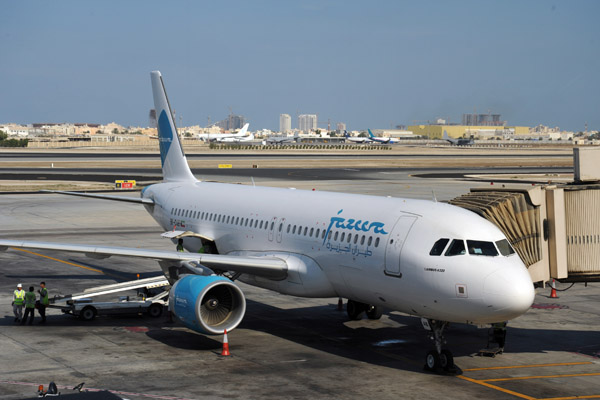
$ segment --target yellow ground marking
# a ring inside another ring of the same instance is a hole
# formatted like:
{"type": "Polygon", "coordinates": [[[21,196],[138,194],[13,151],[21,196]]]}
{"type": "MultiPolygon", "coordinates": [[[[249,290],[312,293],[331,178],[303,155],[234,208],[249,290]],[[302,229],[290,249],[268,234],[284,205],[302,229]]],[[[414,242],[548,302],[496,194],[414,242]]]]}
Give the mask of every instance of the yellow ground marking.
{"type": "Polygon", "coordinates": [[[592,364],[592,362],[571,362],[569,363],[561,363],[541,364],[525,365],[511,366],[489,367],[483,368],[479,368],[463,369],[464,372],[472,371],[493,370],[507,369],[526,368],[546,367],[561,366],[583,365],[592,364]]]}
{"type": "Polygon", "coordinates": [[[62,263],[73,266],[99,273],[104,274],[104,272],[100,270],[94,268],[88,267],[78,264],[62,260],[48,256],[23,249],[14,247],[12,247],[12,249],[32,254],[41,257],[45,258],[62,263]]]}
{"type": "Polygon", "coordinates": [[[592,376],[600,376],[600,373],[583,373],[579,374],[566,374],[558,375],[536,376],[517,377],[505,378],[499,378],[479,380],[482,382],[490,382],[509,381],[518,380],[537,379],[541,379],[560,378],[569,377],[592,376]]]}
{"type": "Polygon", "coordinates": [[[580,395],[582,396],[578,396],[562,397],[551,398],[537,399],[540,400],[566,400],[583,399],[587,399],[600,398],[600,395],[580,395]]]}
{"type": "MultiPolygon", "coordinates": [[[[506,378],[484,379],[480,380],[466,377],[462,375],[456,376],[459,378],[474,383],[521,398],[531,400],[563,400],[586,399],[600,398],[600,395],[588,395],[561,397],[539,399],[523,394],[519,393],[490,384],[489,382],[514,381],[517,380],[540,379],[563,378],[569,377],[592,376],[599,376],[600,373],[582,373],[580,374],[570,374],[539,376],[533,376],[506,378]]],[[[594,364],[591,362],[571,362],[569,363],[533,364],[533,365],[510,366],[498,367],[478,368],[466,369],[462,371],[503,370],[502,369],[546,367],[563,366],[585,365],[594,364]]]]}
{"type": "Polygon", "coordinates": [[[496,390],[521,398],[529,400],[536,400],[536,398],[519,393],[506,389],[497,386],[478,380],[466,377],[462,375],[459,375],[458,378],[474,383],[490,388],[496,390]]]}

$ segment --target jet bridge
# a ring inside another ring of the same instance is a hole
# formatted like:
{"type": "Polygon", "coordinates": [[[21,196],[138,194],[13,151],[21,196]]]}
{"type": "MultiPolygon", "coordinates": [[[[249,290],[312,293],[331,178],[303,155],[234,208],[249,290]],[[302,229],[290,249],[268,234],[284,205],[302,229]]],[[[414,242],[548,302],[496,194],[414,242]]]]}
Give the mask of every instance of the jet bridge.
{"type": "Polygon", "coordinates": [[[503,185],[503,187],[473,188],[470,192],[448,202],[472,211],[494,223],[507,237],[527,267],[534,282],[546,282],[553,278],[566,282],[585,282],[600,281],[600,199],[600,148],[574,148],[575,168],[574,181],[566,184],[529,186],[523,185],[503,185]]]}

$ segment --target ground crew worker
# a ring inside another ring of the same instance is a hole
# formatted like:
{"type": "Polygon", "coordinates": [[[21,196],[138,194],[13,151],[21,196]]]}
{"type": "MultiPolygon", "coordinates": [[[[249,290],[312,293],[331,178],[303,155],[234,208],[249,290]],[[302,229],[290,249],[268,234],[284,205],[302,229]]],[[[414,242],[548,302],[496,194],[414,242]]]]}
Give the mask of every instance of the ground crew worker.
{"type": "Polygon", "coordinates": [[[49,304],[48,291],[45,286],[45,282],[41,282],[40,285],[41,289],[37,290],[40,295],[40,301],[38,311],[42,319],[43,320],[39,323],[41,324],[45,324],[46,322],[46,314],[45,316],[46,309],[49,304]]]}
{"type": "Polygon", "coordinates": [[[29,325],[32,325],[34,317],[34,313],[36,300],[36,296],[34,292],[34,286],[30,286],[28,291],[25,295],[25,300],[24,302],[25,306],[25,310],[23,318],[21,321],[21,325],[24,325],[26,323],[28,315],[30,314],[29,325]]]}
{"type": "Polygon", "coordinates": [[[180,238],[179,240],[178,238],[178,242],[177,247],[176,246],[178,252],[184,252],[183,241],[184,240],[180,238]]]}
{"type": "Polygon", "coordinates": [[[13,307],[13,311],[15,318],[14,322],[20,322],[23,316],[23,309],[25,298],[25,292],[22,288],[22,284],[19,283],[16,290],[14,290],[13,297],[13,301],[12,303],[13,307]]]}

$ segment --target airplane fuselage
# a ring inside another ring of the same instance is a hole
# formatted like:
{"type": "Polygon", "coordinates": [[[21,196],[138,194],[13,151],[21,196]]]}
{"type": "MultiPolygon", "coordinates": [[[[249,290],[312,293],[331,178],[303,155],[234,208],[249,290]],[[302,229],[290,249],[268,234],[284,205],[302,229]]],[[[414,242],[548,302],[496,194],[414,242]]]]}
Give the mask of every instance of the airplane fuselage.
{"type": "MultiPolygon", "coordinates": [[[[285,280],[274,280],[243,274],[240,281],[286,294],[307,297],[340,297],[428,318],[454,322],[482,324],[507,320],[522,314],[530,306],[533,299],[533,286],[525,266],[516,254],[483,255],[464,250],[463,254],[448,255],[454,241],[470,244],[476,242],[495,249],[505,238],[496,226],[471,212],[448,204],[419,200],[202,182],[154,184],[143,191],[142,197],[152,199],[156,206],[146,207],[158,223],[167,230],[175,228],[192,231],[214,240],[219,254],[269,256],[284,258],[290,267],[285,280]],[[448,239],[447,250],[439,255],[429,255],[434,245],[439,239],[448,239]]],[[[184,247],[191,252],[197,252],[201,245],[200,238],[185,238],[184,247]]]]}

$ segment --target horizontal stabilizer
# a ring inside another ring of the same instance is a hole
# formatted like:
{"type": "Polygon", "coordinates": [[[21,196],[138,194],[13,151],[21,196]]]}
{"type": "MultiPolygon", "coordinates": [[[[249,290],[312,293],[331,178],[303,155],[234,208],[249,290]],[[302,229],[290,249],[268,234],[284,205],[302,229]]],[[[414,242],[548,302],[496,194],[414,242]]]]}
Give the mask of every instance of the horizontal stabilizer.
{"type": "Polygon", "coordinates": [[[42,190],[39,192],[49,193],[53,193],[76,196],[96,198],[100,199],[118,201],[134,203],[143,204],[153,205],[154,201],[150,199],[145,198],[129,197],[118,196],[112,195],[107,195],[95,194],[79,192],[61,191],[42,190]]]}

